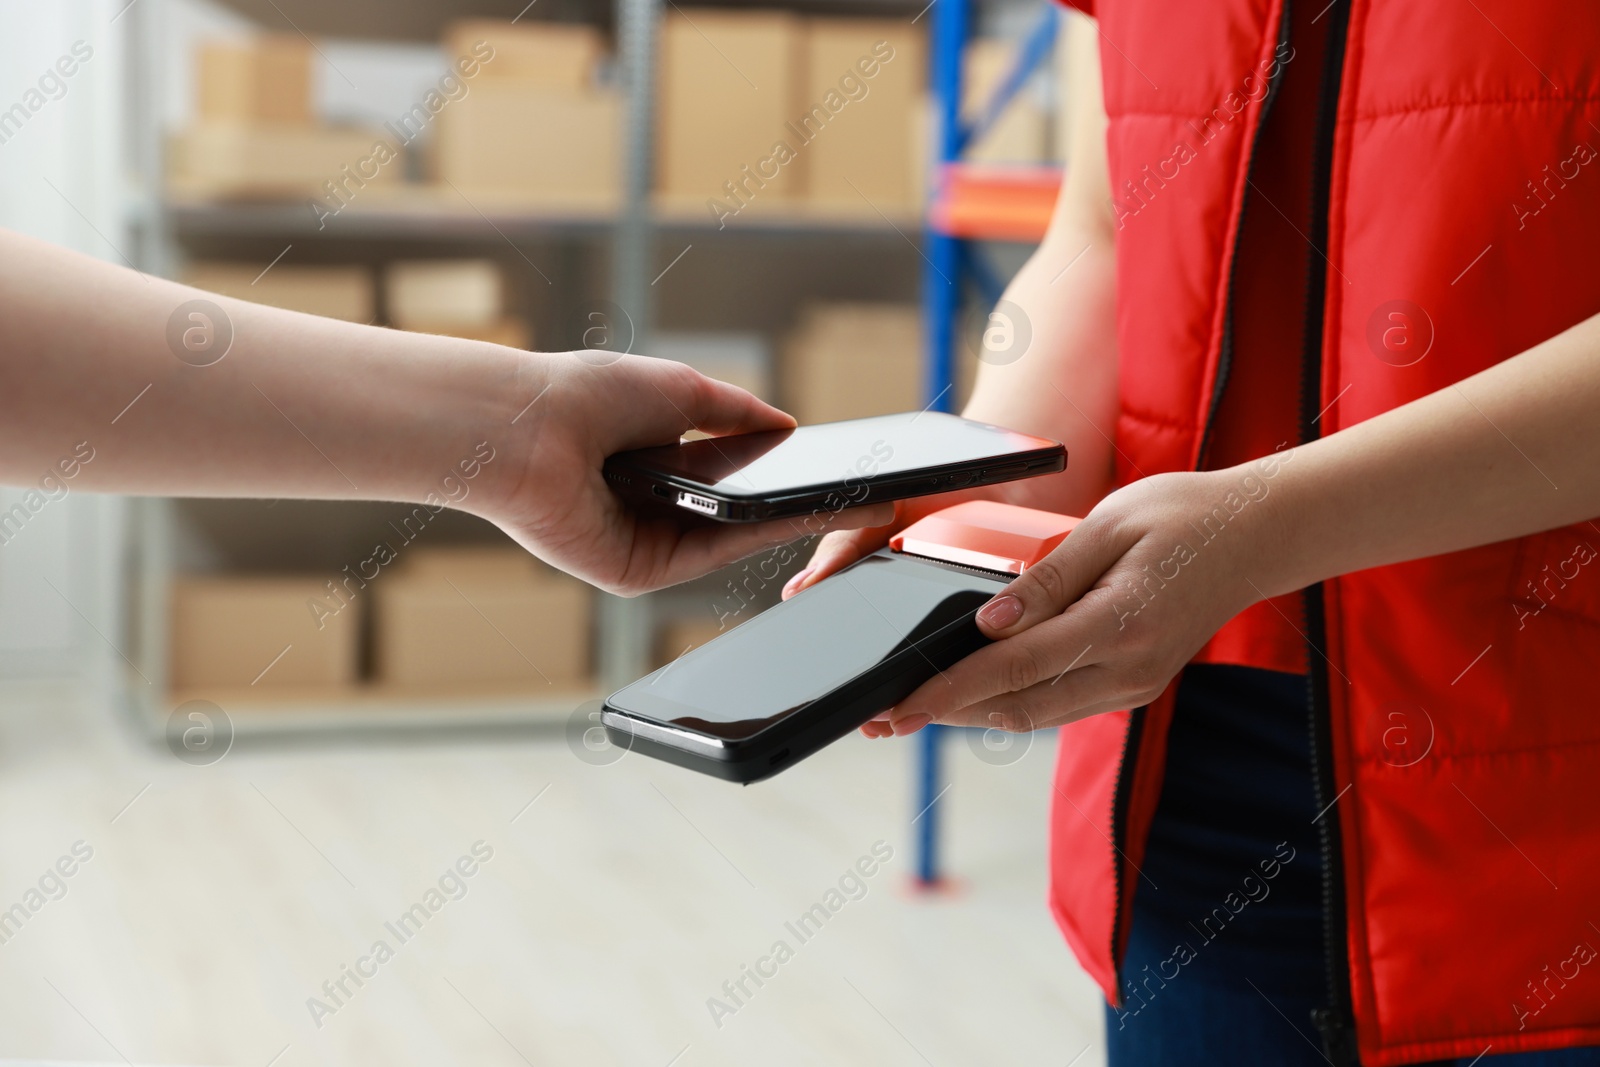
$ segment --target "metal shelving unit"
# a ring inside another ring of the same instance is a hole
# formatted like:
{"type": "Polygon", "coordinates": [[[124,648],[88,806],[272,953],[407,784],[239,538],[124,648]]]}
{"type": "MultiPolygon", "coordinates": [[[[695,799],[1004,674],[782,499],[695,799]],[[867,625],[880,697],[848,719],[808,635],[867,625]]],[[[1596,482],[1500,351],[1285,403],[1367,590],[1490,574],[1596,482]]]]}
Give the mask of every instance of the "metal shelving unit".
{"type": "MultiPolygon", "coordinates": [[[[651,196],[654,154],[656,45],[659,31],[659,0],[617,0],[617,46],[625,95],[623,209],[616,228],[612,266],[612,289],[616,302],[632,320],[632,340],[639,351],[648,351],[655,320],[650,271],[654,242],[651,196]]],[[[624,685],[643,674],[649,663],[653,618],[647,598],[630,601],[606,596],[601,603],[599,672],[605,687],[624,685]]]]}
{"type": "MultiPolygon", "coordinates": [[[[509,203],[468,204],[446,190],[412,186],[390,190],[375,188],[341,212],[336,233],[321,232],[303,202],[216,202],[167,193],[165,183],[161,73],[175,60],[163,33],[165,0],[145,0],[127,10],[130,159],[135,190],[129,210],[140,269],[170,276],[186,248],[296,242],[374,256],[374,249],[399,243],[489,250],[536,240],[558,246],[566,262],[603,250],[611,254],[610,296],[633,320],[635,352],[646,346],[654,321],[651,299],[659,238],[665,234],[693,236],[715,229],[703,206],[652,200],[655,42],[662,11],[661,0],[548,0],[539,14],[584,19],[615,28],[619,49],[618,75],[626,96],[623,193],[621,210],[509,203]]],[[[328,734],[362,729],[417,731],[558,723],[598,691],[539,698],[471,697],[452,699],[359,693],[347,699],[251,700],[229,709],[237,734],[328,734]]],[[[126,551],[136,677],[129,676],[129,704],[139,724],[157,733],[173,703],[167,679],[167,587],[175,568],[173,548],[183,505],[170,499],[131,500],[126,551]]],[[[529,7],[524,0],[474,0],[443,6],[421,0],[347,0],[335,5],[313,0],[221,0],[224,4],[270,30],[320,36],[359,36],[401,40],[436,40],[445,22],[462,17],[515,18],[529,7]]],[[[822,210],[803,205],[763,206],[740,220],[741,241],[786,241],[804,235],[833,235],[898,242],[918,228],[918,218],[822,210]]],[[[623,684],[648,670],[654,597],[625,600],[600,594],[596,680],[602,687],[623,684]]],[[[912,0],[788,0],[780,5],[809,13],[911,16],[922,6],[912,0]]]]}
{"type": "MultiPolygon", "coordinates": [[[[128,9],[129,155],[135,192],[129,206],[140,268],[170,277],[187,243],[201,239],[228,241],[258,239],[311,240],[318,236],[315,220],[300,201],[281,203],[208,202],[169,196],[165,183],[165,136],[160,75],[172,58],[161,30],[165,16],[163,0],[147,0],[128,9]]],[[[457,696],[364,689],[352,693],[232,694],[226,698],[235,736],[334,736],[353,733],[502,729],[563,723],[576,707],[599,696],[598,687],[549,695],[484,693],[457,696]]],[[[483,243],[539,237],[593,245],[621,233],[614,213],[591,210],[517,210],[507,220],[510,237],[495,230],[500,214],[486,218],[466,203],[450,203],[434,190],[406,189],[387,197],[380,191],[341,215],[340,227],[327,243],[355,249],[370,241],[483,243]]],[[[168,587],[175,568],[174,549],[182,502],[161,498],[132,499],[126,551],[135,673],[127,683],[128,706],[140,728],[160,735],[172,706],[195,695],[171,691],[168,674],[168,587]]],[[[412,33],[389,33],[390,38],[433,37],[448,19],[475,16],[511,18],[518,12],[492,0],[452,5],[448,10],[418,0],[409,4],[385,4],[354,25],[409,29],[412,33]]],[[[275,4],[260,12],[244,0],[228,5],[276,30],[321,36],[349,29],[338,21],[351,6],[291,4],[292,15],[275,4]]],[[[601,640],[601,677],[631,673],[630,650],[601,640]]],[[[648,173],[648,146],[627,145],[626,154],[648,173]]],[[[642,0],[618,0],[619,5],[638,6],[642,0]]],[[[649,265],[634,262],[630,269],[643,272],[649,265]]],[[[602,638],[618,628],[601,627],[602,638]]]]}
{"type": "MultiPolygon", "coordinates": [[[[931,91],[934,102],[937,144],[935,185],[924,230],[923,313],[928,348],[924,389],[931,409],[950,410],[953,405],[958,321],[969,284],[988,307],[999,301],[1001,285],[973,242],[986,238],[1014,240],[1018,235],[1013,228],[984,226],[982,220],[968,217],[959,231],[948,224],[951,214],[945,207],[964,154],[995,122],[1054,45],[1059,17],[1053,5],[1047,5],[1024,40],[1011,69],[972,119],[962,114],[964,50],[971,35],[973,0],[942,0],[932,5],[931,91]]],[[[930,725],[919,733],[915,784],[916,884],[934,890],[942,884],[939,848],[941,818],[938,802],[943,795],[941,747],[950,728],[930,725]]]]}
{"type": "MultiPolygon", "coordinates": [[[[478,202],[470,206],[454,196],[427,187],[398,192],[370,191],[361,202],[351,204],[339,215],[339,239],[469,239],[496,242],[550,236],[606,237],[619,225],[618,212],[589,208],[518,207],[478,202]]],[[[315,239],[321,235],[314,218],[300,203],[223,203],[200,199],[172,199],[163,208],[175,239],[203,237],[283,237],[315,239]]],[[[780,239],[800,233],[890,237],[917,229],[922,220],[912,212],[852,212],[785,203],[778,207],[753,207],[740,220],[736,234],[780,239]]],[[[651,209],[647,225],[653,234],[716,232],[716,227],[703,206],[657,201],[651,209]]]]}

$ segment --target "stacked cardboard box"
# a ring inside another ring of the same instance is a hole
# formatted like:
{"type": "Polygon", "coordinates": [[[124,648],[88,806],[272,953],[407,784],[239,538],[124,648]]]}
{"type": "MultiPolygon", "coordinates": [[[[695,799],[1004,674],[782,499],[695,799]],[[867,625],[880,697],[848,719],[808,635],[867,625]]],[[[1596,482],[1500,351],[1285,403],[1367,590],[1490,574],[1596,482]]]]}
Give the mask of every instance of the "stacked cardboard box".
{"type": "Polygon", "coordinates": [[[589,680],[593,592],[586,584],[542,567],[521,549],[416,549],[399,561],[396,571],[374,587],[374,672],[378,684],[415,688],[496,688],[575,689],[589,680]]]}
{"type": "Polygon", "coordinates": [[[472,94],[439,117],[439,171],[442,179],[467,195],[598,208],[613,207],[618,200],[620,107],[616,94],[602,91],[568,92],[510,83],[488,82],[475,87],[472,94]]]}
{"type": "Polygon", "coordinates": [[[265,35],[252,42],[208,42],[201,45],[197,55],[197,111],[203,122],[246,125],[310,125],[313,119],[311,46],[301,37],[286,35],[265,35]]]}
{"type": "Polygon", "coordinates": [[[604,43],[598,31],[590,25],[531,21],[516,22],[486,19],[462,19],[446,28],[442,44],[450,61],[463,57],[480,58],[479,76],[492,81],[520,82],[545,88],[577,91],[590,88],[604,54],[604,43]]]}
{"type": "Polygon", "coordinates": [[[925,76],[925,48],[921,28],[907,21],[863,19],[813,19],[807,25],[807,61],[804,99],[796,110],[796,124],[809,139],[805,146],[807,195],[813,202],[852,209],[903,210],[919,206],[921,161],[916,117],[922,110],[922,92],[925,76]]]}
{"type": "MultiPolygon", "coordinates": [[[[926,140],[923,30],[909,21],[845,18],[805,19],[788,12],[674,8],[661,25],[656,190],[666,199],[742,213],[745,207],[809,201],[834,210],[900,213],[920,206],[926,140]]],[[[446,60],[470,62],[473,74],[460,77],[463,90],[419,119],[437,178],[468,197],[601,210],[617,205],[620,194],[621,101],[598,77],[607,47],[600,31],[588,25],[467,19],[450,25],[442,42],[446,60]]],[[[401,151],[411,139],[392,130],[335,128],[317,123],[312,109],[315,52],[304,38],[261,36],[245,44],[207,43],[197,53],[198,118],[171,144],[172,185],[181,192],[215,196],[314,196],[334,213],[373,183],[397,184],[406,170],[401,151]]]]}
{"type": "Polygon", "coordinates": [[[389,264],[385,272],[385,301],[388,320],[400,329],[482,340],[524,349],[531,344],[531,334],[524,320],[506,314],[504,303],[505,283],[499,266],[490,259],[397,261],[389,264]]]}
{"type": "Polygon", "coordinates": [[[785,201],[800,194],[802,182],[797,136],[788,128],[803,82],[803,23],[790,13],[675,9],[663,22],[660,41],[657,188],[667,199],[681,198],[697,205],[710,198],[724,199],[734,206],[785,201]],[[776,145],[785,143],[791,151],[773,156],[776,145]]]}
{"type": "Polygon", "coordinates": [[[357,681],[361,607],[359,600],[342,604],[329,598],[323,583],[314,578],[237,577],[194,577],[175,580],[171,590],[171,683],[173,690],[347,686],[357,681]]]}
{"type": "MultiPolygon", "coordinates": [[[[370,184],[387,185],[398,183],[401,169],[397,162],[380,163],[376,146],[390,142],[381,131],[308,126],[256,127],[198,124],[175,136],[169,146],[169,185],[184,195],[226,198],[322,197],[328,195],[327,182],[346,190],[357,190],[370,184]]],[[[337,201],[329,201],[330,208],[339,206],[337,201]]]]}
{"type": "Polygon", "coordinates": [[[923,405],[921,374],[921,328],[918,310],[913,306],[841,303],[809,305],[786,342],[783,353],[783,404],[803,425],[918,409],[923,405]]]}
{"type": "Polygon", "coordinates": [[[438,115],[437,169],[442,180],[468,196],[568,204],[583,207],[613,207],[619,195],[621,110],[616,92],[594,86],[595,70],[603,51],[600,35],[593,27],[539,22],[519,23],[467,20],[449,28],[444,47],[453,54],[466,54],[483,42],[493,50],[466,94],[438,115]]]}
{"type": "Polygon", "coordinates": [[[845,18],[803,19],[782,12],[675,9],[662,26],[657,188],[667,201],[709,206],[720,223],[735,215],[804,201],[857,212],[901,212],[920,204],[922,160],[920,118],[923,112],[924,47],[920,29],[906,21],[845,18]]]}
{"type": "Polygon", "coordinates": [[[302,266],[278,263],[265,270],[258,264],[201,261],[190,264],[183,272],[181,280],[185,283],[214,293],[276,307],[366,324],[374,320],[374,288],[370,272],[362,266],[302,266]]]}
{"type": "Polygon", "coordinates": [[[349,688],[354,696],[364,680],[395,688],[449,691],[524,689],[537,692],[579,689],[588,685],[593,592],[587,585],[544,566],[518,547],[415,547],[358,595],[339,595],[327,581],[312,577],[217,576],[176,578],[170,590],[170,666],[172,690],[179,692],[242,690],[325,694],[330,688],[349,688]],[[370,596],[373,631],[373,677],[363,680],[361,669],[362,634],[370,596]]]}
{"type": "Polygon", "coordinates": [[[196,65],[196,122],[172,140],[169,156],[169,179],[174,188],[190,194],[213,196],[320,196],[330,182],[342,187],[347,195],[372,183],[387,184],[400,180],[398,149],[380,131],[329,127],[316,123],[312,106],[312,48],[305,38],[265,35],[248,42],[207,42],[199,47],[196,65]]]}

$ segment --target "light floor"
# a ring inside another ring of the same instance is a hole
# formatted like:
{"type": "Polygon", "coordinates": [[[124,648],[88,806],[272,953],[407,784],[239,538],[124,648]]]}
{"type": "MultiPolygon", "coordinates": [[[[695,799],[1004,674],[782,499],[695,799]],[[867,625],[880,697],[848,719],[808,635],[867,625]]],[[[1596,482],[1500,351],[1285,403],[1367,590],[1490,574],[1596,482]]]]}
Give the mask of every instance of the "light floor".
{"type": "Polygon", "coordinates": [[[559,1064],[703,1067],[726,1064],[1101,1065],[1103,1058],[1099,999],[1045,912],[1045,819],[1054,737],[1042,737],[1018,763],[994,768],[973,757],[962,734],[948,744],[945,857],[962,884],[956,894],[924,899],[909,894],[912,745],[852,738],[768,783],[743,789],[629,755],[607,767],[582,763],[561,737],[237,747],[215,766],[191,767],[134,734],[127,719],[55,686],[0,689],[0,909],[11,908],[80,840],[93,854],[0,948],[0,1060],[296,1067],[307,1064],[559,1064]],[[894,857],[803,944],[788,928],[881,840],[894,857]],[[387,928],[479,841],[493,856],[403,944],[387,928]],[[306,1002],[357,960],[382,938],[395,952],[317,1025],[306,1002]],[[793,953],[718,1026],[706,1003],[741,972],[784,940],[793,953]]]}

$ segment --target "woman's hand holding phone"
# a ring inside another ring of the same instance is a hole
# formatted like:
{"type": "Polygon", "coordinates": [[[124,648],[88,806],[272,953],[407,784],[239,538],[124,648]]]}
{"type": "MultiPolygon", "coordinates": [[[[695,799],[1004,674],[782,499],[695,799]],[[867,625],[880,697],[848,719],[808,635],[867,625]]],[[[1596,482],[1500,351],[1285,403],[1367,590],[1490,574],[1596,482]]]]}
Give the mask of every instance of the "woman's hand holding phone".
{"type": "MultiPolygon", "coordinates": [[[[1061,511],[1062,476],[1056,475],[901,501],[895,504],[893,521],[886,525],[831,532],[821,539],[806,567],[792,577],[782,590],[784,600],[886,546],[895,533],[929,514],[968,500],[988,499],[1047,510],[1061,511]]],[[[861,732],[870,738],[891,736],[890,712],[885,712],[861,726],[861,732]]]]}
{"type": "Polygon", "coordinates": [[[1264,498],[1241,495],[1238,482],[1250,474],[1235,470],[1166,474],[1145,478],[1106,497],[1053,553],[1024,573],[978,612],[979,628],[994,642],[941,673],[893,709],[862,727],[867,736],[907,735],[933,722],[1024,731],[1065,724],[1098,713],[1140,706],[1157,697],[1177,673],[1228,619],[1264,596],[1248,575],[1283,540],[1279,521],[1264,498]],[[1249,501],[1208,541],[1203,524],[1229,499],[1249,501]]]}

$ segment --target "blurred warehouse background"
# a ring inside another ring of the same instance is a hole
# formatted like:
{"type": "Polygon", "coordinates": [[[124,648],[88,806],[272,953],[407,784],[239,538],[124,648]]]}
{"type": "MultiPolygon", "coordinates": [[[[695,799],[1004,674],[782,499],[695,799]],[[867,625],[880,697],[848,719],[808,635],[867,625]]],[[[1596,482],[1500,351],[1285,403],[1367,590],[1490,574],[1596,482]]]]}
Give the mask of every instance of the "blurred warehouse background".
{"type": "MultiPolygon", "coordinates": [[[[654,61],[653,236],[643,314],[617,304],[614,227],[622,213],[626,152],[622,82],[609,4],[548,1],[522,14],[497,4],[238,4],[140,0],[105,23],[92,3],[11,16],[11,71],[47,70],[78,41],[86,59],[9,138],[3,162],[8,225],[236,297],[335,317],[547,350],[612,347],[683,360],[784,406],[806,423],[916,408],[924,404],[918,290],[930,138],[925,23],[914,25],[915,7],[893,3],[665,9],[654,61]]],[[[421,532],[393,524],[395,508],[256,502],[72,502],[7,531],[0,641],[10,670],[70,667],[108,651],[85,623],[129,632],[129,659],[170,692],[249,690],[249,702],[299,701],[306,710],[440,689],[566,697],[592,686],[604,658],[607,613],[583,607],[595,626],[547,633],[554,610],[591,594],[518,558],[491,528],[448,515],[366,596],[376,544],[409,545],[421,532]],[[52,592],[32,576],[29,557],[68,554],[116,568],[123,523],[134,531],[132,599],[101,603],[99,586],[52,592]],[[446,577],[495,588],[493,611],[449,606],[446,577]]],[[[615,655],[614,682],[714,634],[722,578],[661,597],[615,655]]],[[[1001,163],[1046,164],[1055,157],[1054,80],[1046,63],[968,158],[1001,163]]],[[[982,100],[1005,72],[1037,3],[987,5],[967,54],[968,95],[982,100]]]]}
{"type": "MultiPolygon", "coordinates": [[[[686,6],[610,0],[0,0],[0,225],[227,295],[348,320],[545,350],[624,349],[685,361],[817,423],[926,405],[922,237],[940,194],[925,0],[801,0],[686,6]],[[629,88],[643,86],[651,121],[631,124],[629,88]],[[650,13],[650,32],[628,29],[618,10],[650,13]]],[[[605,596],[530,559],[489,525],[459,513],[417,514],[395,504],[234,500],[125,500],[66,491],[43,502],[0,488],[0,829],[6,840],[0,907],[8,906],[92,808],[158,851],[163,828],[129,829],[118,806],[136,793],[172,814],[195,802],[217,814],[177,834],[247,853],[256,838],[235,794],[274,777],[333,805],[352,774],[368,793],[330,835],[359,842],[383,807],[444,799],[484,774],[499,803],[572,770],[571,725],[599,696],[774,602],[787,574],[756,581],[739,568],[629,603],[605,596]],[[197,787],[164,743],[180,708],[219,709],[236,749],[222,774],[197,787]]],[[[996,995],[985,1025],[1063,1063],[1092,1042],[1098,1012],[1043,909],[1043,824],[1052,736],[1013,759],[955,760],[954,780],[981,773],[986,797],[951,815],[972,867],[993,862],[990,897],[973,886],[954,942],[934,912],[917,913],[871,952],[901,954],[900,935],[932,955],[880,964],[887,987],[983,951],[982,931],[1026,945],[1027,994],[996,995]]],[[[150,965],[166,984],[155,1032],[207,1035],[164,1042],[142,1027],[113,984],[79,986],[104,1006],[106,1035],[142,1041],[132,1060],[268,1062],[281,1043],[247,1008],[222,1009],[204,986],[227,966],[178,958],[125,932],[147,921],[173,931],[171,867],[154,874],[133,856],[105,861],[121,889],[83,890],[118,933],[89,917],[27,948],[0,941],[0,1000],[32,1002],[40,968],[114,942],[115,974],[150,965]]],[[[861,853],[850,804],[860,802],[909,863],[910,753],[849,741],[710,837],[797,836],[796,857],[768,873],[814,895],[812,874],[861,853]],[[850,828],[843,852],[812,840],[806,797],[821,791],[830,820],[850,828]]],[[[975,181],[1023,181],[1036,200],[1059,180],[1062,47],[1055,47],[966,157],[975,181]]],[[[968,110],[990,97],[1049,11],[1041,0],[976,1],[962,69],[968,110]]],[[[311,945],[323,938],[309,918],[265,914],[269,895],[343,893],[244,859],[214,884],[209,914],[311,945]]],[[[616,817],[564,830],[568,880],[611,863],[607,886],[651,879],[705,907],[699,875],[634,869],[626,849],[585,851],[653,793],[585,794],[616,817]]],[[[300,1034],[281,1062],[369,1062],[371,1035],[426,1007],[378,1001],[364,1031],[316,1051],[301,1001],[340,960],[289,966],[309,988],[265,978],[300,1034]]],[[[0,1040],[0,1056],[120,1061],[54,1001],[0,1040]]],[[[524,1061],[608,1063],[654,1044],[585,1037],[524,1061]]],[[[976,235],[1001,281],[1025,259],[1034,221],[976,235]]],[[[960,325],[955,396],[969,389],[984,309],[976,293],[960,325]]],[[[667,780],[694,803],[727,809],[726,792],[680,775],[667,780]]],[[[921,1062],[889,1029],[876,1062],[921,1062]]],[[[306,826],[336,868],[359,862],[306,826]]],[[[627,988],[631,999],[682,977],[666,972],[627,988]]],[[[736,974],[748,936],[711,966],[736,974]]],[[[701,1029],[712,982],[685,1007],[701,1029]]],[[[480,1062],[517,1059],[490,1035],[480,1062]]],[[[811,998],[771,1034],[799,1027],[811,998]]],[[[907,1007],[939,1025],[940,1005],[907,1007]]],[[[759,1062],[826,1062],[797,1053],[759,1062]]],[[[906,909],[888,890],[874,908],[906,909]]],[[[925,1049],[930,1062],[975,1062],[925,1049]]]]}

